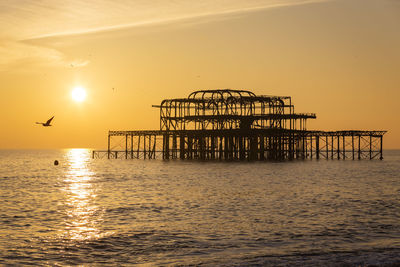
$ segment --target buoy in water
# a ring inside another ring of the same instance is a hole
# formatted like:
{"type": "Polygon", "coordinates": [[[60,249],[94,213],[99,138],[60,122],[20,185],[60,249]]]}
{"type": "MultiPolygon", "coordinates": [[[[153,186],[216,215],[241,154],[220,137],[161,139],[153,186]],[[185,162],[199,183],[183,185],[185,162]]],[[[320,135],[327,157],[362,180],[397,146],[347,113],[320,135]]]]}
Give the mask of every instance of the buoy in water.
{"type": "Polygon", "coordinates": [[[54,166],[55,164],[56,166],[59,164],[58,160],[55,160],[54,162],[54,166]]]}

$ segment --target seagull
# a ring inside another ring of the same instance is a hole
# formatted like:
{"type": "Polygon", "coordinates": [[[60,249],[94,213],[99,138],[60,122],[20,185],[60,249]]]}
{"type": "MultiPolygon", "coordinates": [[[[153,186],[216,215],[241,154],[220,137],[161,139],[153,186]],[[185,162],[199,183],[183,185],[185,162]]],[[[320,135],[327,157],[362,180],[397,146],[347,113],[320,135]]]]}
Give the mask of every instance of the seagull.
{"type": "Polygon", "coordinates": [[[50,124],[54,117],[55,116],[51,117],[48,121],[47,119],[46,123],[38,122],[35,123],[37,124],[42,124],[44,127],[53,126],[50,124]]]}

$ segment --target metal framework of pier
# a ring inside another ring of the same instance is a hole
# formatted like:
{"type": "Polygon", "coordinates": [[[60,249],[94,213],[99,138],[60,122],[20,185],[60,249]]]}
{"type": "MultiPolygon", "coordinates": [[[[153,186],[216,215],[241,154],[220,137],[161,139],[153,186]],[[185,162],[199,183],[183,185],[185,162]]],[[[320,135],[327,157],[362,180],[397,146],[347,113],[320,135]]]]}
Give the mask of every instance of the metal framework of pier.
{"type": "Polygon", "coordinates": [[[171,99],[163,100],[160,105],[152,106],[160,109],[160,130],[134,131],[108,131],[108,149],[93,151],[93,158],[155,159],[155,158],[172,159],[229,160],[271,160],[276,161],[313,158],[318,159],[383,159],[383,136],[387,131],[361,131],[357,130],[339,131],[314,131],[306,129],[307,120],[316,118],[315,113],[295,113],[291,98],[287,96],[280,96],[256,95],[249,91],[225,89],[221,90],[204,90],[191,93],[187,98],[171,99]]]}

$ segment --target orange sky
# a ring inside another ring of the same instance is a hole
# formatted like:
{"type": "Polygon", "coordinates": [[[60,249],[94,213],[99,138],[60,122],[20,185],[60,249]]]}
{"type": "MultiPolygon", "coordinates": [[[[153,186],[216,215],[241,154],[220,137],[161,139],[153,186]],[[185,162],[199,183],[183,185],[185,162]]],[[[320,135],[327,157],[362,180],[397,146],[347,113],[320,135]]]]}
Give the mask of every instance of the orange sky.
{"type": "Polygon", "coordinates": [[[150,105],[160,103],[162,99],[184,97],[194,90],[225,88],[251,90],[257,94],[291,95],[297,112],[315,112],[318,118],[308,124],[308,128],[324,130],[389,130],[384,139],[384,148],[400,148],[400,125],[398,101],[400,97],[400,2],[393,0],[317,0],[313,1],[285,0],[272,0],[140,1],[49,1],[34,1],[20,0],[0,4],[0,78],[2,85],[0,92],[1,119],[0,148],[63,148],[76,147],[105,148],[107,130],[159,129],[159,112],[150,105]],[[87,89],[87,100],[81,103],[73,102],[71,92],[76,85],[87,89]],[[54,115],[53,127],[40,127],[35,121],[45,121],[54,115]]]}

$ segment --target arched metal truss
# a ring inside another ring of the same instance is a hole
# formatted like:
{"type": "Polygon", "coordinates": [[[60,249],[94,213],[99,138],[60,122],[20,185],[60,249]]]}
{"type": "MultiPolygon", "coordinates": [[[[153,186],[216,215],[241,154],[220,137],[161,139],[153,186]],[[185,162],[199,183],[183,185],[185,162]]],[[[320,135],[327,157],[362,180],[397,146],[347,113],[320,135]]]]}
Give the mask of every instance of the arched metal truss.
{"type": "Polygon", "coordinates": [[[163,100],[160,106],[152,106],[160,108],[160,130],[170,131],[171,130],[209,130],[240,129],[246,131],[250,129],[274,129],[305,130],[307,119],[316,118],[316,115],[312,113],[294,113],[294,107],[291,103],[291,97],[285,96],[257,96],[253,93],[249,91],[224,89],[220,90],[210,90],[196,91],[190,94],[188,98],[172,99],[163,100]]]}

